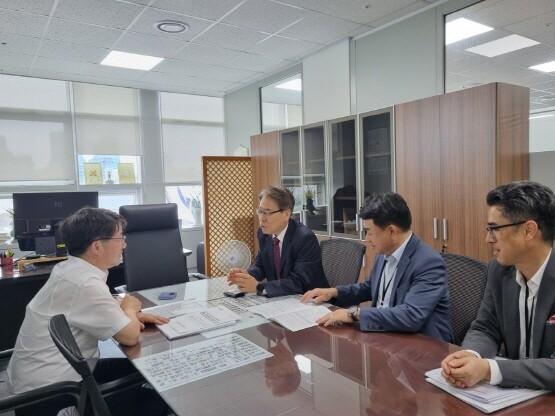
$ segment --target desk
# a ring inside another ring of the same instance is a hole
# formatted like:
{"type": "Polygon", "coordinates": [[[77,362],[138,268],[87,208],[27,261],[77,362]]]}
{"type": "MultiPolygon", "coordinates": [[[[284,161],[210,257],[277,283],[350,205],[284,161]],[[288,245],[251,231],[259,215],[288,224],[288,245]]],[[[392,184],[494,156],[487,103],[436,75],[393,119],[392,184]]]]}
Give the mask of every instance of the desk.
{"type": "MultiPolygon", "coordinates": [[[[160,394],[178,415],[237,415],[268,416],[285,414],[293,416],[340,415],[421,415],[425,416],[448,415],[483,415],[483,413],[426,382],[423,373],[439,366],[441,360],[459,347],[419,334],[363,333],[349,326],[327,330],[319,326],[293,333],[273,324],[265,323],[255,327],[239,330],[235,332],[274,354],[273,358],[263,360],[164,391],[160,394]]],[[[169,341],[153,326],[144,331],[140,344],[124,348],[125,354],[132,360],[206,339],[200,335],[169,341]]],[[[552,414],[555,403],[555,394],[551,393],[495,413],[495,415],[552,414]]],[[[188,282],[183,292],[214,294],[209,281],[188,282]]],[[[142,298],[146,306],[151,306],[147,296],[142,298]]]]}

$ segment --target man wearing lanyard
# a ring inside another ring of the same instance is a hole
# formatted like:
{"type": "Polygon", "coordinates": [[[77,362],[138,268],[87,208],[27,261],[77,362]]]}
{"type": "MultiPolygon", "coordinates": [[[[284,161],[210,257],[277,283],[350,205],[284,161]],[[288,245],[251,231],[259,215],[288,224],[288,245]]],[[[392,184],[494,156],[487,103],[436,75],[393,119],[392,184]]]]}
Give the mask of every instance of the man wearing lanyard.
{"type": "Polygon", "coordinates": [[[449,355],[441,363],[443,377],[451,384],[457,387],[470,387],[482,381],[503,387],[519,386],[532,388],[555,390],[555,257],[552,250],[555,233],[555,196],[552,190],[536,182],[521,181],[500,186],[489,192],[486,199],[489,207],[486,240],[492,247],[494,258],[490,261],[487,273],[487,282],[484,297],[476,319],[472,324],[462,344],[463,350],[449,355]],[[509,360],[494,360],[496,355],[503,356],[509,360]]]}
{"type": "Polygon", "coordinates": [[[258,216],[260,226],[258,233],[259,250],[253,264],[246,270],[235,268],[231,269],[228,275],[228,284],[236,284],[242,292],[248,292],[271,297],[295,294],[301,294],[310,289],[322,286],[328,286],[322,267],[320,246],[314,233],[307,227],[291,217],[295,202],[293,195],[288,189],[281,186],[268,186],[259,193],[259,206],[256,212],[258,216]]]}
{"type": "Polygon", "coordinates": [[[337,306],[352,306],[348,309],[338,309],[320,319],[317,323],[332,327],[335,323],[349,323],[360,320],[360,330],[368,331],[419,332],[446,341],[452,341],[452,334],[450,322],[450,305],[445,264],[441,256],[411,232],[412,217],[406,202],[398,193],[378,193],[368,196],[360,212],[366,234],[366,243],[377,255],[374,266],[368,279],[361,283],[326,289],[320,288],[306,292],[300,300],[306,302],[312,299],[318,303],[333,299],[337,306]],[[372,299],[372,306],[360,308],[356,305],[372,299]]]}

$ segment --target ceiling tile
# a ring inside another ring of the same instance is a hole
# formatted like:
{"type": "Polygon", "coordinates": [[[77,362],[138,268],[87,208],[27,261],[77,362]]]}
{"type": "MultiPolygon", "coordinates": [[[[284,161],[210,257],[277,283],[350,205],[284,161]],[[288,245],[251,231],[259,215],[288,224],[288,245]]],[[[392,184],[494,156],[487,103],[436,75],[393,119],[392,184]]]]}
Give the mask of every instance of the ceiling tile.
{"type": "Polygon", "coordinates": [[[263,40],[267,35],[252,30],[239,28],[223,24],[217,24],[194,40],[197,43],[212,46],[220,47],[233,50],[244,51],[252,47],[257,43],[263,40]]]}
{"type": "Polygon", "coordinates": [[[63,41],[71,38],[72,43],[101,47],[110,48],[114,43],[124,32],[118,29],[108,28],[92,25],[68,21],[61,19],[51,19],[44,38],[63,41]]]}
{"type": "Polygon", "coordinates": [[[42,0],[38,2],[33,1],[17,0],[0,0],[0,9],[5,9],[19,11],[29,12],[37,14],[48,16],[50,13],[55,0],[42,0]]]}
{"type": "Polygon", "coordinates": [[[203,67],[201,64],[193,62],[174,59],[166,59],[155,67],[155,72],[160,72],[174,74],[179,74],[189,76],[196,76],[202,71],[203,67]]]}
{"type": "Polygon", "coordinates": [[[186,42],[167,38],[168,37],[156,36],[133,32],[126,32],[124,36],[118,40],[118,41],[113,47],[114,50],[138,54],[142,54],[166,58],[172,56],[187,44],[186,42]]]}
{"type": "Polygon", "coordinates": [[[0,33],[5,33],[37,37],[41,38],[46,26],[48,19],[47,17],[27,13],[12,11],[0,11],[0,33]]]}
{"type": "Polygon", "coordinates": [[[271,68],[281,64],[285,64],[287,62],[279,58],[267,57],[249,53],[242,52],[226,64],[231,67],[245,69],[257,72],[264,72],[271,68]]]}
{"type": "Polygon", "coordinates": [[[155,0],[151,6],[160,9],[211,20],[216,21],[232,10],[243,1],[241,0],[155,0]]]}
{"type": "Polygon", "coordinates": [[[56,41],[44,40],[37,54],[39,56],[63,59],[70,56],[71,60],[85,62],[98,63],[106,56],[110,49],[82,45],[56,41]]]}
{"type": "Polygon", "coordinates": [[[0,42],[2,43],[0,46],[0,53],[4,53],[11,52],[16,53],[33,55],[35,54],[40,43],[40,39],[35,37],[25,36],[6,34],[0,33],[0,42]]]}
{"type": "Polygon", "coordinates": [[[194,38],[209,27],[213,23],[209,21],[199,19],[192,17],[187,17],[174,13],[153,9],[147,9],[130,28],[131,31],[154,35],[167,37],[176,40],[187,41],[194,38]],[[156,24],[164,20],[170,20],[182,22],[188,25],[188,29],[185,32],[172,34],[159,31],[155,26],[156,24]]]}
{"type": "Polygon", "coordinates": [[[144,8],[143,6],[112,0],[60,0],[54,14],[55,17],[86,23],[116,28],[125,29],[132,23],[144,8]]]}
{"type": "Polygon", "coordinates": [[[330,44],[342,39],[362,25],[357,24],[341,19],[316,13],[310,12],[304,19],[279,33],[280,35],[312,42],[324,44],[330,44]]]}
{"type": "Polygon", "coordinates": [[[236,26],[243,27],[266,32],[274,33],[302,19],[307,13],[307,12],[295,7],[266,0],[246,0],[243,4],[223,19],[222,21],[236,26]]]}
{"type": "Polygon", "coordinates": [[[233,82],[240,82],[247,78],[251,77],[252,75],[256,74],[256,70],[249,70],[234,68],[224,68],[217,66],[212,66],[204,65],[201,71],[199,71],[198,76],[204,78],[211,78],[224,81],[233,82]]]}
{"type": "Polygon", "coordinates": [[[314,52],[324,46],[319,44],[305,41],[292,39],[278,36],[271,36],[249,49],[249,52],[266,56],[287,59],[292,59],[301,55],[314,52]]]}
{"type": "Polygon", "coordinates": [[[181,50],[174,55],[173,58],[194,62],[226,66],[227,61],[236,56],[239,52],[232,50],[226,49],[202,45],[190,42],[181,50]]]}
{"type": "Polygon", "coordinates": [[[10,67],[25,68],[31,65],[33,61],[33,56],[29,55],[14,53],[2,53],[0,56],[0,68],[10,67]]]}

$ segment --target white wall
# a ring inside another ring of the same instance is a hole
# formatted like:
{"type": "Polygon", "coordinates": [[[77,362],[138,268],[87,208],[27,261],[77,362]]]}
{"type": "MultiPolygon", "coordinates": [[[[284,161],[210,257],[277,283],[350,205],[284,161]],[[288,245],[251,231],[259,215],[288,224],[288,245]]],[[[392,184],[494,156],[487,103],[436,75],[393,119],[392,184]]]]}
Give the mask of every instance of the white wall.
{"type": "Polygon", "coordinates": [[[350,95],[350,78],[349,39],[341,42],[303,60],[303,85],[304,125],[350,115],[351,100],[350,95]]]}

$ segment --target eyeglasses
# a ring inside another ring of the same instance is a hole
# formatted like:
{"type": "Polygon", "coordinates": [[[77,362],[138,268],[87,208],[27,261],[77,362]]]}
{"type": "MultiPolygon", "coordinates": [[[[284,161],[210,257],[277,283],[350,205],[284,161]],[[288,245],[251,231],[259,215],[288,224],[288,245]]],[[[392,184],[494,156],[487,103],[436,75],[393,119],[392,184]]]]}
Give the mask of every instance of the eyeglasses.
{"type": "Polygon", "coordinates": [[[121,237],[105,238],[100,238],[94,241],[111,240],[120,240],[121,242],[125,242],[126,240],[126,235],[122,235],[121,237]]]}
{"type": "Polygon", "coordinates": [[[284,209],[274,210],[276,211],[270,211],[258,209],[256,209],[255,212],[257,215],[262,217],[266,218],[280,212],[284,211],[284,209]]]}
{"type": "Polygon", "coordinates": [[[486,225],[485,227],[489,235],[493,236],[495,231],[496,231],[503,228],[511,226],[515,226],[523,224],[527,222],[528,221],[520,221],[520,222],[498,225],[486,225]]]}

